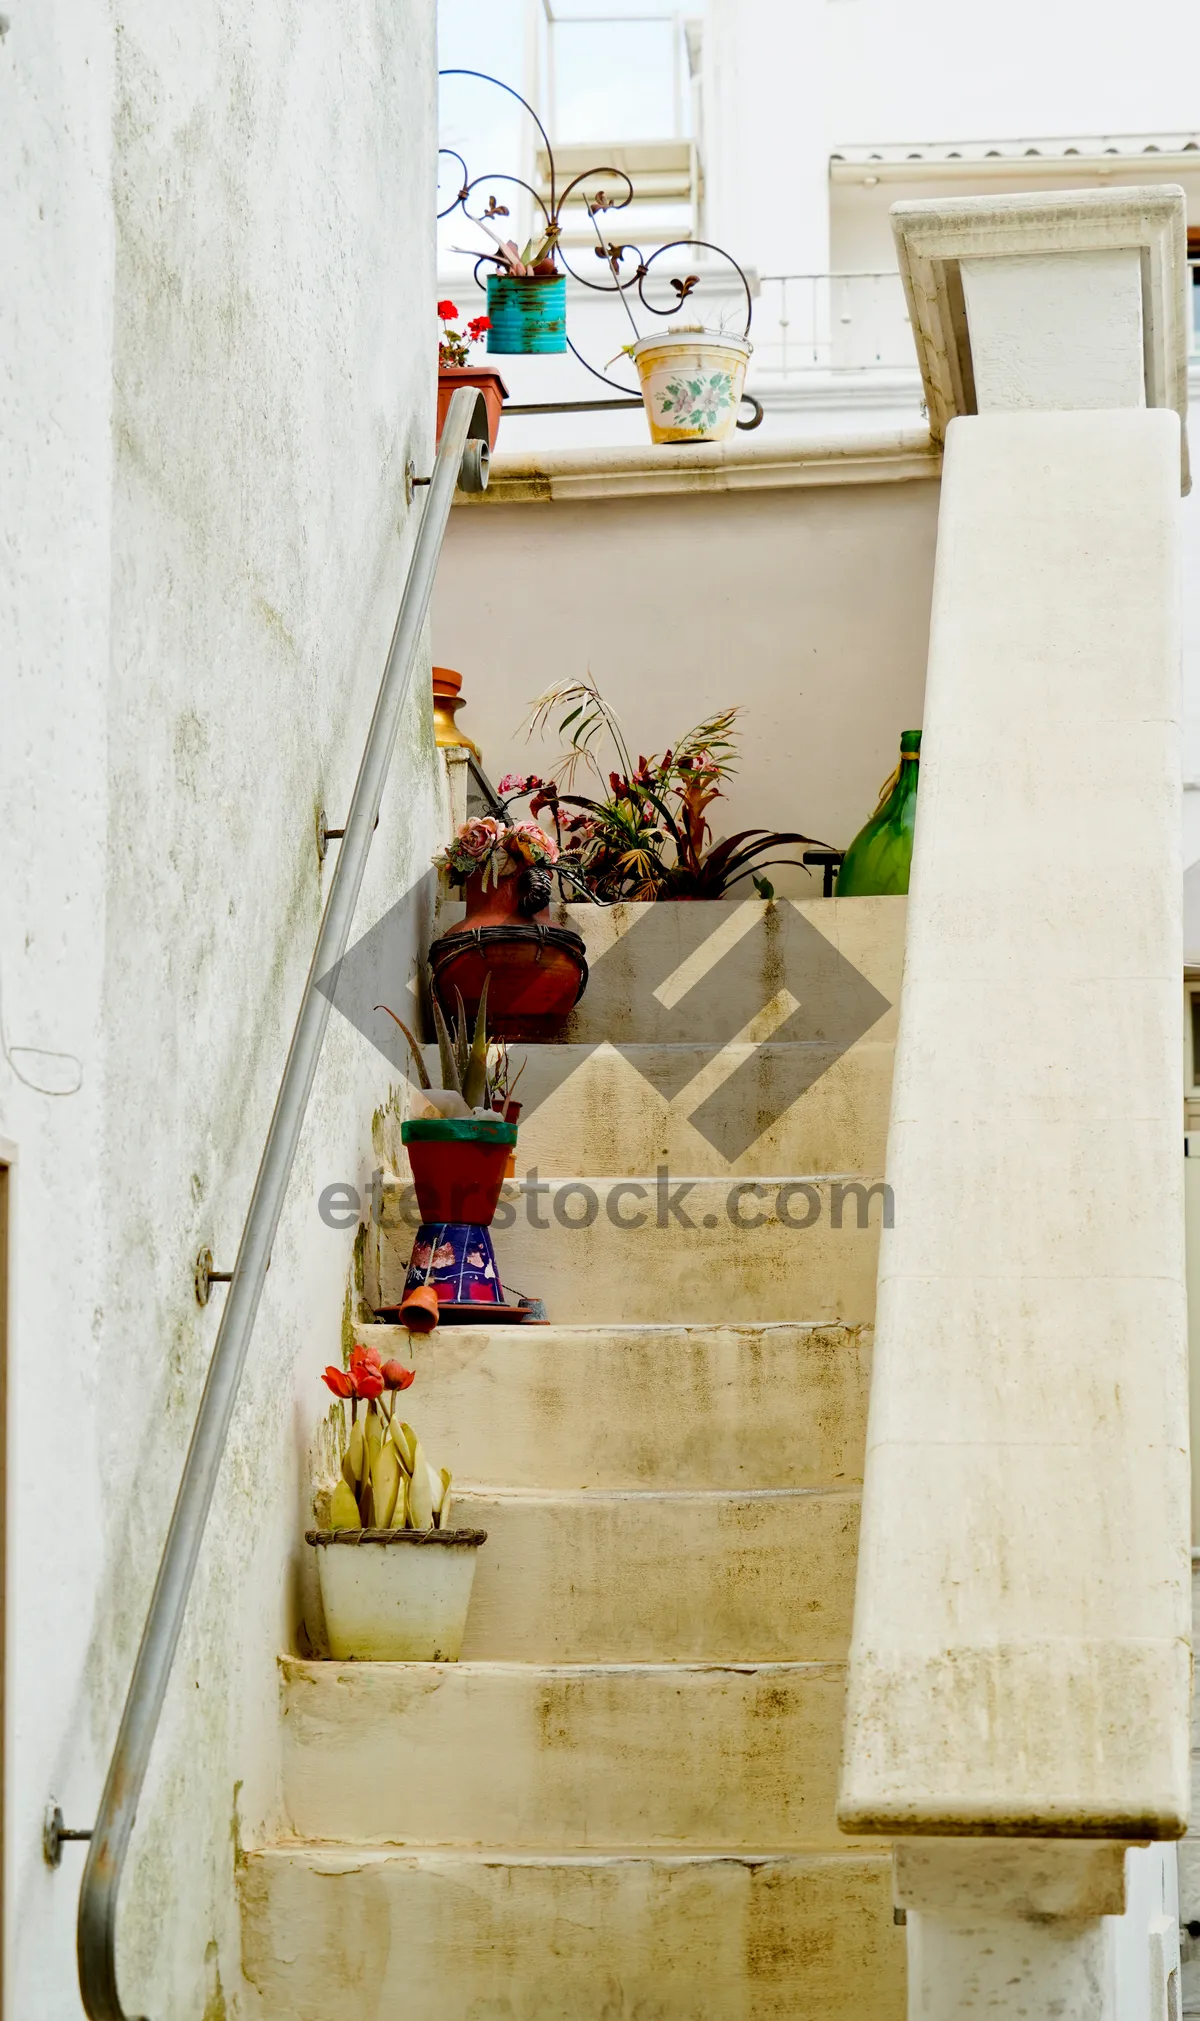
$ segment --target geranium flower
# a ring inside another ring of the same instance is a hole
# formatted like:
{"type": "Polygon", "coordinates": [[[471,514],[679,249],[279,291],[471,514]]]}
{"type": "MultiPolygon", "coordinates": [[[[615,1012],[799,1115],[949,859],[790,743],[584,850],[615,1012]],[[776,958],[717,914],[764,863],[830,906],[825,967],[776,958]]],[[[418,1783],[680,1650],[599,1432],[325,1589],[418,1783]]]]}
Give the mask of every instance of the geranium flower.
{"type": "Polygon", "coordinates": [[[472,340],[476,341],[492,327],[490,319],[486,314],[471,319],[468,323],[468,331],[472,340]]]}
{"type": "Polygon", "coordinates": [[[437,305],[437,314],[442,321],[457,320],[458,312],[456,305],[448,299],[442,299],[437,305]]]}

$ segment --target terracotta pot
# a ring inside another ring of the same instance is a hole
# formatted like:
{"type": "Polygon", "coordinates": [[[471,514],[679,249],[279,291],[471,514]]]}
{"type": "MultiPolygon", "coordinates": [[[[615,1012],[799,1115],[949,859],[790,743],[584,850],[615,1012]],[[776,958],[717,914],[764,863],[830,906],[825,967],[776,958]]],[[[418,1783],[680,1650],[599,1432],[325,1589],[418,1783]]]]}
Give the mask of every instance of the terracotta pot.
{"type": "Polygon", "coordinates": [[[444,367],[439,367],[436,437],[439,441],[452,394],[461,386],[476,386],[483,394],[487,410],[489,449],[494,452],[503,403],[507,396],[507,388],[498,368],[487,366],[444,367]]]}
{"type": "Polygon", "coordinates": [[[494,1217],[504,1179],[508,1156],[516,1141],[516,1127],[495,1116],[439,1119],[411,1119],[403,1122],[401,1136],[409,1156],[422,1223],[467,1223],[487,1227],[494,1217]]]}
{"type": "Polygon", "coordinates": [[[457,712],[463,705],[464,699],[461,694],[462,678],[456,671],[435,665],[432,669],[432,686],[434,701],[433,715],[436,745],[440,748],[466,748],[478,759],[480,755],[479,748],[457,723],[457,712]]]}
{"type": "Polygon", "coordinates": [[[460,991],[468,1020],[473,1024],[486,977],[490,977],[487,1012],[488,1034],[498,1040],[543,1040],[555,1036],[584,992],[588,973],[582,937],[571,929],[551,924],[548,905],[530,916],[520,911],[522,873],[506,877],[484,889],[482,873],[476,873],[465,884],[467,917],[433,942],[429,957],[436,994],[448,1019],[454,1016],[460,991]]]}
{"type": "Polygon", "coordinates": [[[399,1309],[399,1322],[411,1332],[426,1333],[433,1330],[438,1324],[440,1305],[437,1292],[429,1283],[407,1293],[399,1309]]]}
{"type": "Polygon", "coordinates": [[[550,918],[548,905],[531,913],[522,911],[522,870],[484,884],[484,873],[480,871],[468,877],[463,888],[466,911],[465,923],[473,927],[494,924],[506,924],[514,920],[530,918],[546,921],[550,918]]]}

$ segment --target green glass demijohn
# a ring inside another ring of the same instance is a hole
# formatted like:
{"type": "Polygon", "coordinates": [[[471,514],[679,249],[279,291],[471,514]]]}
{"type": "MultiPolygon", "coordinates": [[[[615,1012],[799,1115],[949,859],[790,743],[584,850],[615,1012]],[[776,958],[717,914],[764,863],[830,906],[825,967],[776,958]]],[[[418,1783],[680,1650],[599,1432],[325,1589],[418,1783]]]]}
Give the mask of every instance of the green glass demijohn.
{"type": "Polygon", "coordinates": [[[916,813],[921,731],[906,731],[901,734],[899,764],[882,788],[876,811],[850,844],[841,865],[836,886],[837,897],[908,893],[916,813]]]}

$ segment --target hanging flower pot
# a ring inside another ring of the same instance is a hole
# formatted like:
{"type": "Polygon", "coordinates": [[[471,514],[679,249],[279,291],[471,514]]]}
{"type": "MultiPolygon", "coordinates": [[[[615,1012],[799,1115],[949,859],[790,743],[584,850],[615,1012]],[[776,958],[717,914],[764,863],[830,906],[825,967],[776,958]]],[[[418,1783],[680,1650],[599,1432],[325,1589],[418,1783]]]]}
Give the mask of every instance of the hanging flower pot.
{"type": "Polygon", "coordinates": [[[489,354],[521,355],[562,353],[567,350],[566,315],[566,276],[490,274],[487,283],[488,320],[487,347],[489,354]]]}
{"type": "Polygon", "coordinates": [[[665,334],[645,336],[629,348],[637,368],[652,440],[657,443],[721,441],[730,435],[735,424],[752,347],[746,339],[709,332],[698,327],[669,329],[665,334]]]}

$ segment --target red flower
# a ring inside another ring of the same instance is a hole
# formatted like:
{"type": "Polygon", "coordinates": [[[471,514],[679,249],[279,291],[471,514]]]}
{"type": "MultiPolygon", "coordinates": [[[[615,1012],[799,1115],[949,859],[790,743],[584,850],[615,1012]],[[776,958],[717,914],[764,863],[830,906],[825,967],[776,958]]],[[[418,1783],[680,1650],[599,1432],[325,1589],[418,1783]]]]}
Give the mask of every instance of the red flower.
{"type": "Polygon", "coordinates": [[[477,340],[484,333],[490,330],[492,326],[490,319],[487,315],[481,315],[470,320],[467,327],[472,340],[477,340]]]}
{"type": "Polygon", "coordinates": [[[389,1391],[402,1390],[410,1386],[415,1378],[415,1371],[394,1360],[391,1360],[383,1364],[381,1373],[384,1385],[389,1391]]]}
{"type": "Polygon", "coordinates": [[[437,304],[437,315],[444,321],[457,319],[458,313],[456,305],[448,299],[444,299],[437,304]]]}
{"type": "Polygon", "coordinates": [[[355,1394],[354,1384],[351,1377],[346,1372],[331,1365],[326,1367],[322,1375],[323,1380],[335,1395],[343,1399],[351,1397],[355,1394]]]}
{"type": "Polygon", "coordinates": [[[356,1343],[351,1352],[349,1370],[349,1379],[352,1385],[352,1394],[363,1399],[373,1399],[381,1394],[384,1386],[381,1373],[382,1357],[378,1348],[356,1343]]]}

